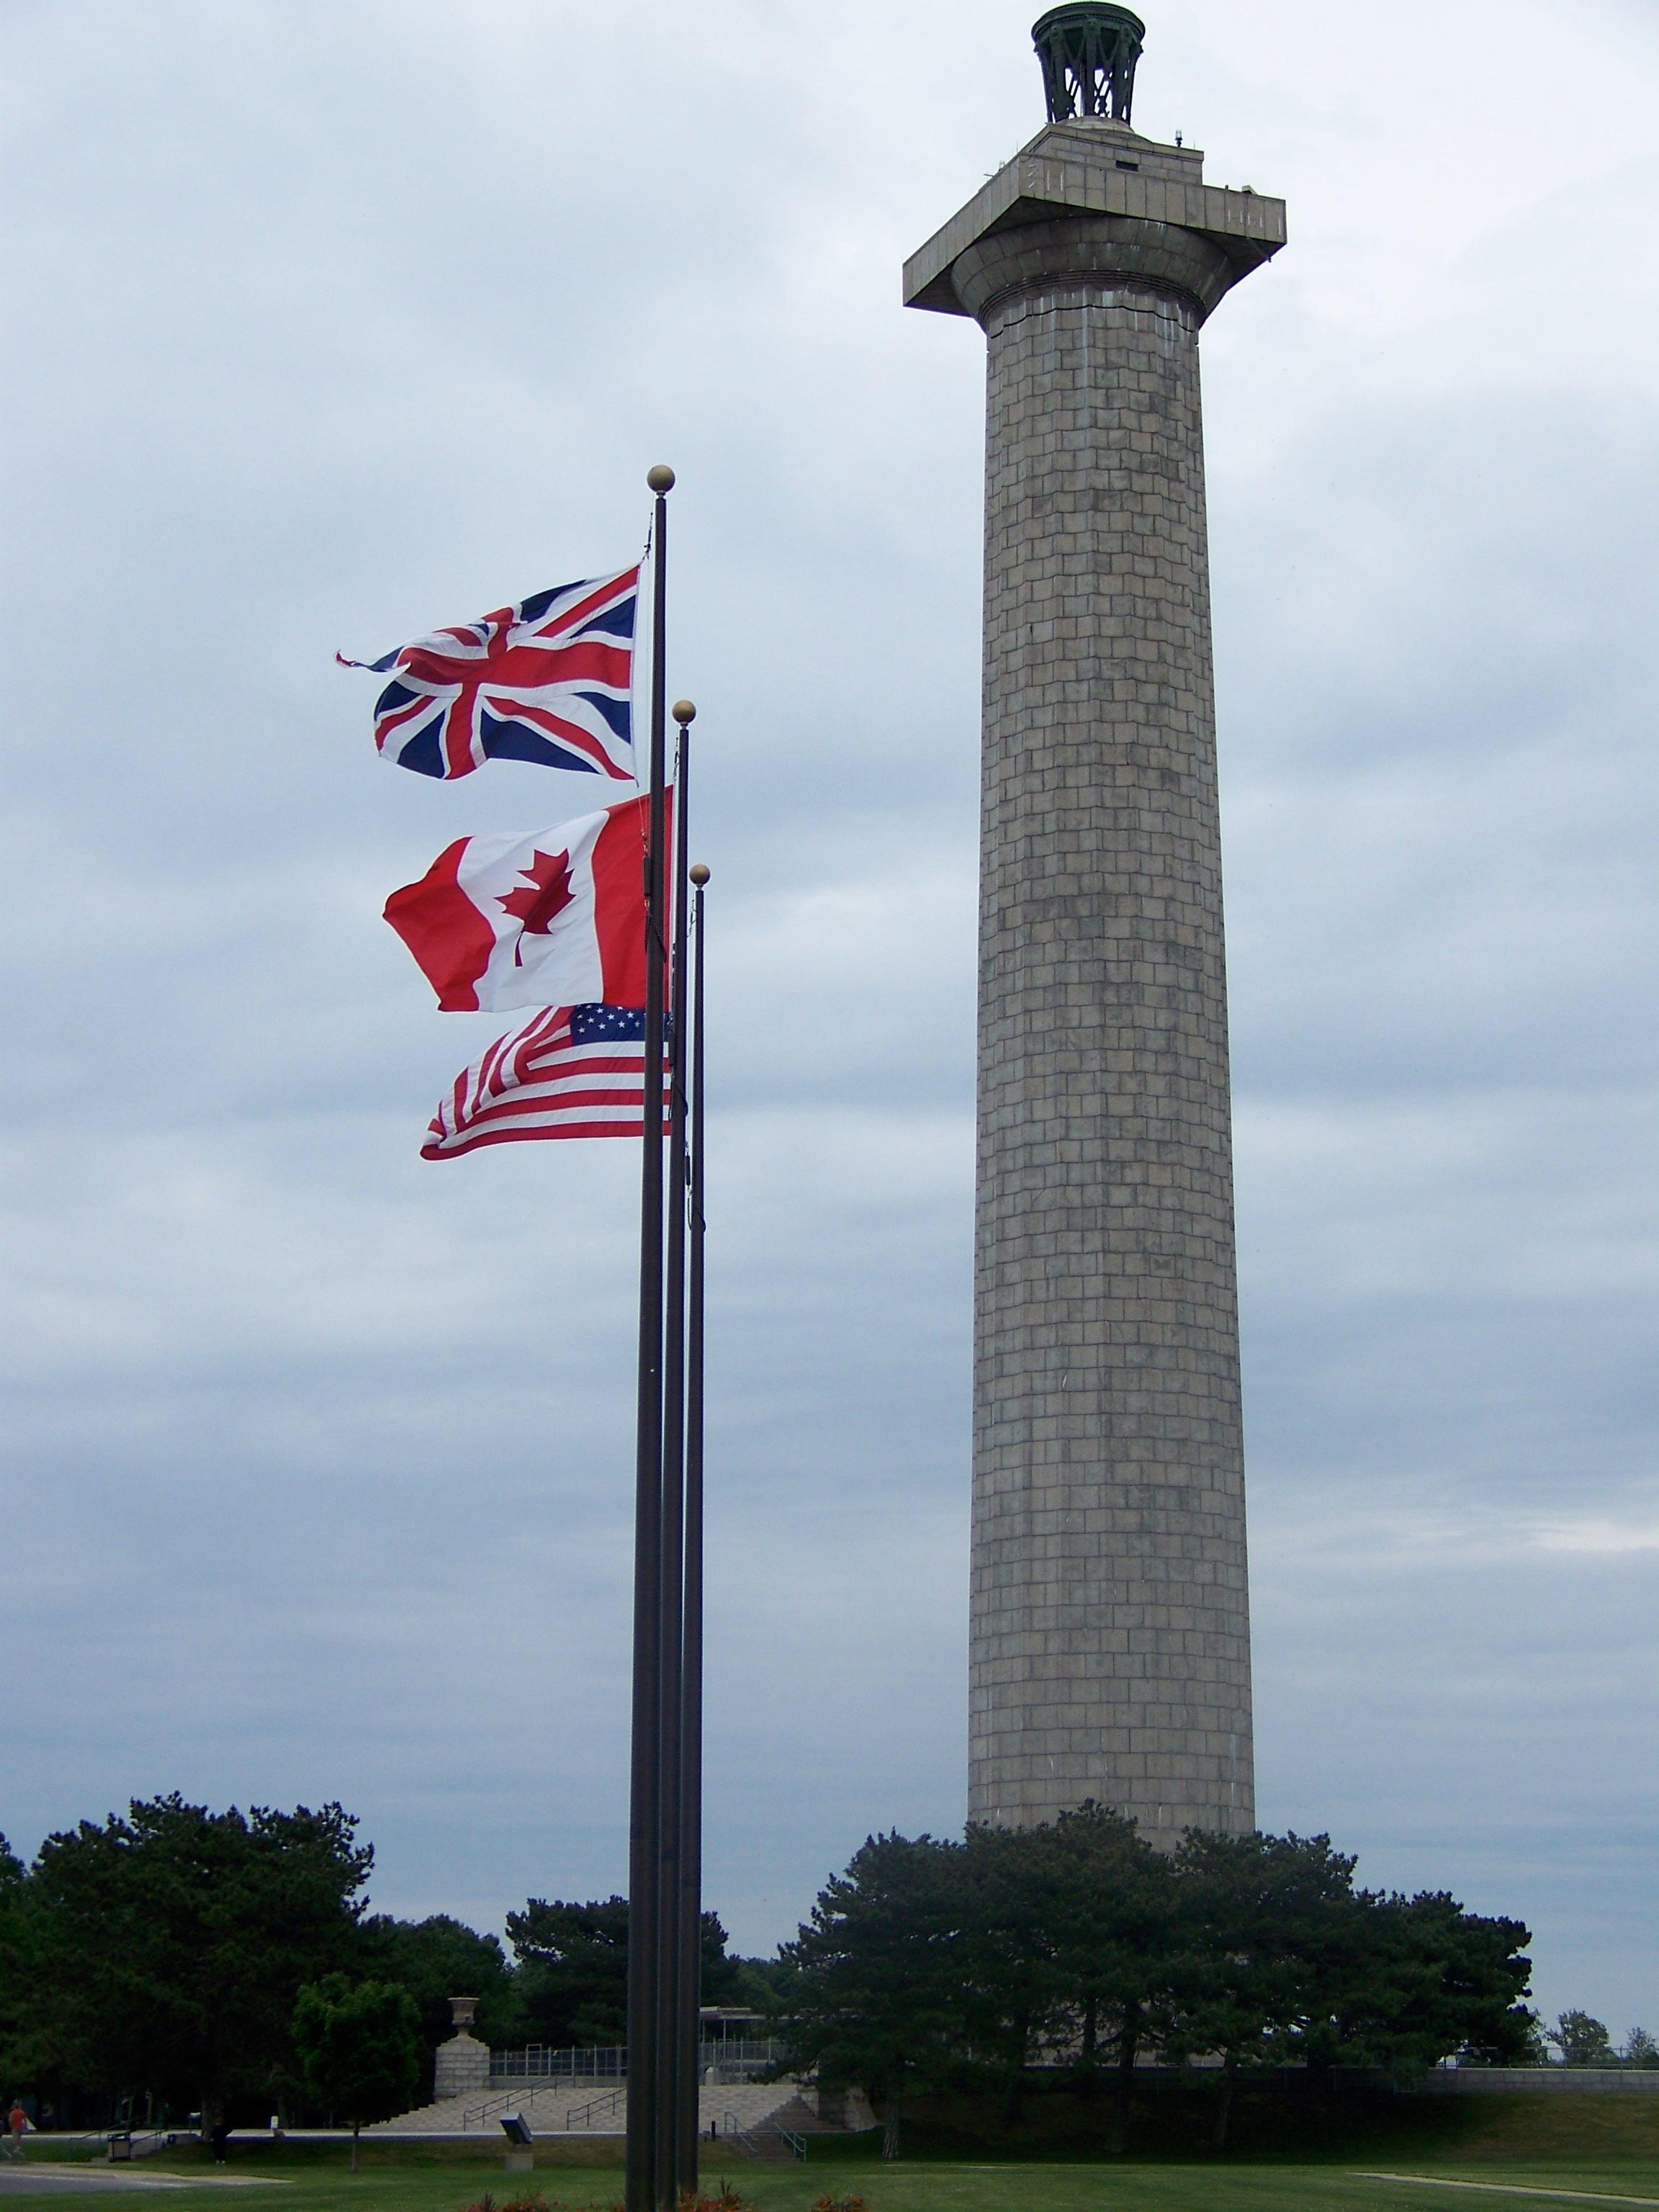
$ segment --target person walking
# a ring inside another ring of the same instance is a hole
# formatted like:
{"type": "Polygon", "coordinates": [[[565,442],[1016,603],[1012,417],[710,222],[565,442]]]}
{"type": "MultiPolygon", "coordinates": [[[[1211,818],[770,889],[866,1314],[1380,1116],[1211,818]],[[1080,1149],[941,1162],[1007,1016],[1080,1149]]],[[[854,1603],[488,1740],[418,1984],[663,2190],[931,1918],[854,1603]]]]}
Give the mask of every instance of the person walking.
{"type": "Polygon", "coordinates": [[[20,2100],[15,2099],[6,2120],[7,2134],[5,2146],[8,2155],[15,2160],[22,2158],[22,2139],[28,2124],[27,2116],[20,2100]]]}

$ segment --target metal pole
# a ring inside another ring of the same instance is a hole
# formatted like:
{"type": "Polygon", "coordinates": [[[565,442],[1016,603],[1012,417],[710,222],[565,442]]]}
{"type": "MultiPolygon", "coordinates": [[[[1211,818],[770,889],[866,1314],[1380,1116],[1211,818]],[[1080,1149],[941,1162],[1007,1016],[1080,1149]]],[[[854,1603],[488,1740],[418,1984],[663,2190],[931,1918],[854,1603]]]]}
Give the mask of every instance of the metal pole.
{"type": "Polygon", "coordinates": [[[665,1336],[662,1462],[663,1524],[660,1638],[661,1819],[658,1936],[660,1978],[658,2022],[657,2185],[659,2203],[672,2212],[679,2199],[679,2116],[684,2097],[684,2059],[680,2031],[681,1687],[684,1445],[687,1051],[686,884],[689,731],[696,709],[689,700],[679,700],[671,710],[680,731],[674,794],[670,1122],[665,1336]]]}
{"type": "Polygon", "coordinates": [[[680,2021],[684,2078],[679,2118],[681,2187],[695,2190],[698,2182],[700,2027],[702,1950],[701,1905],[703,1600],[704,1218],[704,892],[711,872],[701,863],[689,871],[695,890],[690,1109],[690,1243],[686,1357],[684,1517],[684,1575],[681,1694],[680,2021]]]}
{"type": "Polygon", "coordinates": [[[663,1284],[663,1141],[653,1096],[663,1054],[666,495],[675,482],[672,469],[656,465],[647,477],[654,496],[653,653],[650,726],[648,850],[646,858],[647,998],[642,1050],[643,1109],[629,1838],[629,1936],[628,1961],[627,2212],[657,2212],[656,2121],[659,2092],[656,2069],[660,1967],[658,1936],[661,1816],[660,1681],[663,1284]]]}

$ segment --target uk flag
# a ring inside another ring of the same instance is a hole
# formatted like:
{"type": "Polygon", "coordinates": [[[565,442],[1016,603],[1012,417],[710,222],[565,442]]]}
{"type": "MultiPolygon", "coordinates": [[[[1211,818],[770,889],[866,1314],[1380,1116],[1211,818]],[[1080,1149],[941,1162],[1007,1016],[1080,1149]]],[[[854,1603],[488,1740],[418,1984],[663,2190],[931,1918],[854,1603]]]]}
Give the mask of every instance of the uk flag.
{"type": "Polygon", "coordinates": [[[342,664],[393,674],[375,705],[375,739],[383,758],[423,775],[448,781],[470,774],[489,758],[513,758],[635,781],[630,707],[633,648],[640,570],[637,566],[611,576],[556,586],[471,623],[422,637],[368,664],[340,659],[342,664]]]}

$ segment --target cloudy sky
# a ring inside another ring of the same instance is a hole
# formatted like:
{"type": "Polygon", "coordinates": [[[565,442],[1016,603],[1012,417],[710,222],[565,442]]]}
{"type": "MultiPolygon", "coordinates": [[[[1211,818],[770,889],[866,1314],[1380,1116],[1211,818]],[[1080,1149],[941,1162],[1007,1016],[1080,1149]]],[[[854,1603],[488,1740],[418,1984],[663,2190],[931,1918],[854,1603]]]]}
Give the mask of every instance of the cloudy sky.
{"type": "MultiPolygon", "coordinates": [[[[440,1088],[501,1024],[440,1014],[378,908],[453,836],[585,811],[592,784],[510,764],[448,787],[375,758],[371,679],[336,668],[436,624],[633,556],[647,465],[672,461],[677,565],[671,684],[699,702],[699,849],[714,868],[708,1895],[746,1949],[790,1933],[825,1874],[873,1826],[951,1828],[963,1812],[981,342],[972,325],[898,308],[898,265],[1041,122],[1026,13],[1000,0],[8,0],[3,1822],[14,1842],[174,1787],[216,1803],[341,1797],[379,1851],[376,1903],[496,1923],[526,1894],[606,1893],[623,1882],[634,1158],[627,1146],[508,1147],[440,1168],[416,1156],[440,1088]]],[[[1535,1929],[1540,2002],[1659,2029],[1659,21],[1646,0],[1449,0],[1429,42],[1382,43],[1350,0],[1175,0],[1151,8],[1137,124],[1206,148],[1212,180],[1284,193],[1291,246],[1218,313],[1205,340],[1237,1111],[1262,1820],[1329,1830],[1374,1883],[1448,1888],[1535,1929]]]]}

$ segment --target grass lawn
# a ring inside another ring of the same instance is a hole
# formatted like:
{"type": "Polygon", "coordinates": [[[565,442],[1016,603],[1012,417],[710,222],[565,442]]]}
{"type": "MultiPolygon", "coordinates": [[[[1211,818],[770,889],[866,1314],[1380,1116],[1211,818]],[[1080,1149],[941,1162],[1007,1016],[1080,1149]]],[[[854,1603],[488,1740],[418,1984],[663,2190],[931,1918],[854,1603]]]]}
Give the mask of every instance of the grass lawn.
{"type": "MultiPolygon", "coordinates": [[[[1659,2159],[1626,2160],[1399,2163],[1391,2172],[1443,2177],[1457,2185],[1443,2187],[1368,2179],[1344,2161],[1307,2165],[916,2163],[774,2167],[734,2163],[723,2172],[754,2212],[808,2212],[827,2195],[836,2203],[861,2197],[866,2212],[1546,2212],[1552,2201],[1565,2209],[1597,2197],[1659,2203],[1659,2159]]],[[[557,2166],[544,2153],[534,2177],[507,2176],[498,2158],[422,2160],[416,2154],[379,2158],[354,2178],[345,2169],[343,2153],[301,2159],[278,2153],[233,2154],[230,2175],[277,2184],[267,2190],[187,2185],[210,2170],[184,2159],[144,2161],[144,2175],[186,2182],[185,2187],[130,2192],[94,2184],[21,2200],[68,2212],[155,2202],[187,2212],[264,2205],[286,2212],[463,2212],[489,2191],[500,2209],[530,2189],[539,2191],[551,2208],[610,2212],[620,2196],[621,2173],[616,2167],[557,2166]]],[[[713,2160],[704,2181],[711,2191],[723,2168],[713,2160]]],[[[0,2179],[0,2197],[11,2197],[16,2184],[0,2179]]]]}

